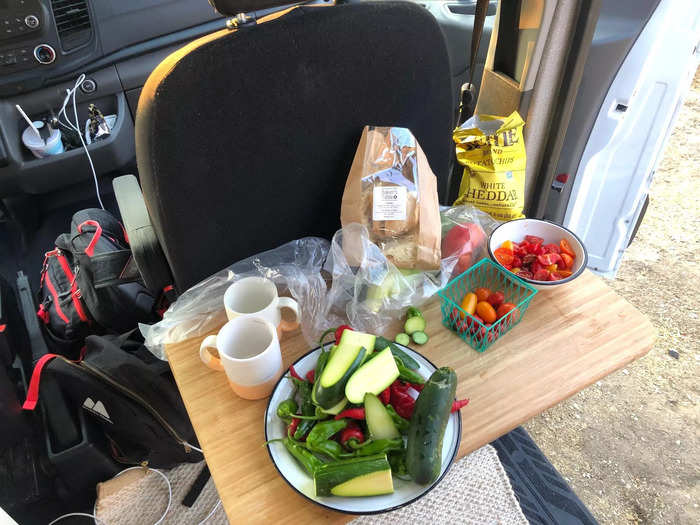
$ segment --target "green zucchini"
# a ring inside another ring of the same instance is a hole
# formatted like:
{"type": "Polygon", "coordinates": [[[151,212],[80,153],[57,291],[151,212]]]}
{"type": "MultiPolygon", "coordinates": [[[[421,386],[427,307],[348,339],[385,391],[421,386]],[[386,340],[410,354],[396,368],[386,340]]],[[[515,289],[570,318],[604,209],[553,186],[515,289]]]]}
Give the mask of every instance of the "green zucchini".
{"type": "Polygon", "coordinates": [[[404,325],[404,332],[409,335],[411,335],[415,332],[424,332],[426,328],[426,322],[424,318],[419,316],[415,316],[407,319],[404,325]]]}
{"type": "Polygon", "coordinates": [[[363,403],[365,396],[367,392],[377,395],[390,386],[399,375],[399,371],[393,357],[390,348],[385,348],[369,361],[361,366],[349,379],[345,386],[345,395],[350,403],[358,404],[363,403]]]}
{"type": "MultiPolygon", "coordinates": [[[[324,384],[325,375],[332,361],[327,364],[321,377],[315,382],[312,397],[318,405],[323,409],[331,409],[341,402],[345,396],[345,387],[351,377],[363,364],[366,353],[366,349],[361,347],[354,360],[349,365],[342,376],[337,379],[334,383],[328,384],[324,384]]],[[[337,355],[340,350],[335,353],[337,355]]]]}
{"type": "Polygon", "coordinates": [[[366,355],[368,355],[374,350],[375,336],[373,335],[349,330],[345,330],[342,335],[337,348],[332,353],[326,365],[320,378],[322,387],[328,387],[336,384],[346,373],[348,369],[355,360],[361,348],[366,348],[366,355]]]}
{"type": "Polygon", "coordinates": [[[435,481],[439,475],[441,468],[442,442],[456,392],[457,380],[454,370],[448,367],[442,367],[432,374],[421,391],[416,401],[413,415],[410,422],[407,439],[407,451],[406,462],[409,474],[416,483],[426,485],[435,481]]]}
{"type": "Polygon", "coordinates": [[[391,474],[391,467],[385,454],[377,454],[377,455],[347,459],[325,464],[315,469],[313,477],[316,496],[334,496],[358,497],[379,495],[393,493],[393,482],[391,474]]]}
{"type": "Polygon", "coordinates": [[[406,346],[411,343],[410,342],[410,338],[408,334],[404,333],[400,333],[396,335],[395,340],[396,343],[406,346]]]}
{"type": "Polygon", "coordinates": [[[375,440],[382,439],[394,439],[402,436],[394,424],[391,416],[377,396],[370,393],[366,393],[364,399],[365,417],[371,438],[375,440]]]}

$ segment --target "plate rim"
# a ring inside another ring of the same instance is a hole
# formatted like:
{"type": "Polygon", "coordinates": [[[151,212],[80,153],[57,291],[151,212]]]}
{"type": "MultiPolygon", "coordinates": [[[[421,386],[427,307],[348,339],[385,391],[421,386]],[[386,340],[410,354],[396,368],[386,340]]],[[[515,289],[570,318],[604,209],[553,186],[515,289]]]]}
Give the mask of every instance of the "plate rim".
{"type": "MultiPolygon", "coordinates": [[[[271,443],[266,443],[266,448],[271,462],[282,479],[296,492],[304,498],[313,503],[329,510],[355,516],[364,515],[373,515],[385,513],[400,509],[415,502],[423,497],[433,490],[438,485],[451,469],[461,445],[462,427],[461,408],[458,412],[457,423],[457,442],[451,457],[449,458],[447,468],[426,491],[407,501],[394,506],[378,510],[360,512],[341,509],[327,505],[308,496],[298,489],[287,479],[278,466],[273,457],[270,447],[271,443]]],[[[287,369],[274,385],[267,403],[264,413],[263,424],[266,442],[269,440],[267,428],[267,421],[271,403],[274,393],[286,376],[287,369]]],[[[432,361],[419,352],[409,347],[394,342],[392,342],[403,350],[407,350],[417,354],[428,362],[431,366],[437,370],[438,368],[432,361]]],[[[290,366],[294,366],[300,361],[305,358],[310,354],[326,346],[327,343],[313,348],[308,351],[294,361],[290,366]]]]}

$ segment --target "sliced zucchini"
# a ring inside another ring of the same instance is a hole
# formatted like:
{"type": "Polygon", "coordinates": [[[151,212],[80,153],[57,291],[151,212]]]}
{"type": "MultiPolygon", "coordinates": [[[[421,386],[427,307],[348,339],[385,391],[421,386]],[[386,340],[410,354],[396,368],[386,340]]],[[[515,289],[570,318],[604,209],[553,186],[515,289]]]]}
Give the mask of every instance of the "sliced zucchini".
{"type": "Polygon", "coordinates": [[[406,346],[411,343],[410,342],[410,337],[408,334],[404,333],[400,333],[396,335],[395,340],[396,343],[406,346]]]}
{"type": "Polygon", "coordinates": [[[373,394],[367,393],[364,399],[365,416],[370,435],[372,439],[394,439],[402,436],[396,427],[391,416],[377,396],[373,394]]]}
{"type": "Polygon", "coordinates": [[[422,345],[428,342],[428,337],[426,333],[422,331],[417,331],[412,334],[412,338],[415,343],[419,345],[422,345]]]}
{"type": "Polygon", "coordinates": [[[321,408],[324,413],[332,415],[336,415],[340,413],[345,407],[348,403],[348,402],[347,398],[343,397],[343,399],[338,403],[332,407],[327,409],[323,408],[324,407],[321,408]]]}
{"type": "Polygon", "coordinates": [[[426,328],[426,322],[424,318],[419,316],[415,316],[407,319],[404,325],[404,330],[406,334],[411,335],[415,332],[424,332],[426,328]]]}
{"type": "Polygon", "coordinates": [[[347,459],[325,464],[316,469],[314,473],[314,484],[316,496],[328,496],[332,495],[354,497],[370,496],[393,493],[393,481],[391,475],[391,468],[385,454],[347,459]]]}
{"type": "MultiPolygon", "coordinates": [[[[317,405],[324,409],[330,409],[340,402],[345,396],[345,388],[349,380],[358,369],[362,366],[366,353],[364,348],[361,347],[354,360],[349,365],[342,376],[341,376],[333,383],[328,384],[328,382],[324,383],[324,379],[331,362],[327,365],[320,379],[315,382],[312,394],[312,401],[314,398],[317,405]]],[[[341,351],[340,344],[339,348],[336,352],[336,359],[341,351]]]]}
{"type": "Polygon", "coordinates": [[[345,386],[345,396],[352,403],[358,404],[363,402],[367,392],[377,395],[387,388],[399,375],[399,371],[390,348],[385,348],[368,362],[364,364],[350,377],[345,386]]]}

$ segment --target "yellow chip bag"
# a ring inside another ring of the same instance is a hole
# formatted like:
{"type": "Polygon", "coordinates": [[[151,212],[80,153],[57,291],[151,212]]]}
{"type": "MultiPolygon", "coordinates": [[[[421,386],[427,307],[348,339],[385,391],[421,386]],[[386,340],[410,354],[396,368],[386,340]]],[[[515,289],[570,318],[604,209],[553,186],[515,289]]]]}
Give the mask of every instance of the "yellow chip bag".
{"type": "Polygon", "coordinates": [[[507,117],[484,115],[473,116],[453,131],[453,139],[456,145],[456,156],[458,161],[464,168],[458,196],[454,205],[470,203],[500,221],[523,218],[526,154],[522,131],[525,123],[516,111],[507,117]]]}

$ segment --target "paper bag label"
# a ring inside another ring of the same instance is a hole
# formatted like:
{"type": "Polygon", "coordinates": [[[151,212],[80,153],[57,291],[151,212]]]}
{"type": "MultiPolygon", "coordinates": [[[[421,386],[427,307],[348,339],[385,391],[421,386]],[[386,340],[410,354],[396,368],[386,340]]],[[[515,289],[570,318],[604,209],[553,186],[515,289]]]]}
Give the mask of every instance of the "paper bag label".
{"type": "Polygon", "coordinates": [[[406,220],[407,188],[404,186],[375,186],[373,190],[373,221],[381,221],[406,220]]]}

